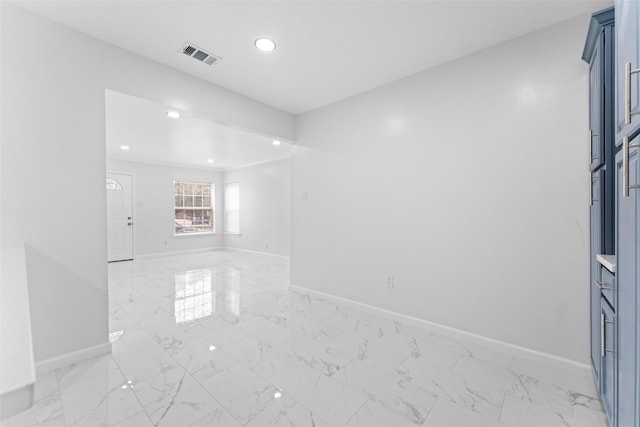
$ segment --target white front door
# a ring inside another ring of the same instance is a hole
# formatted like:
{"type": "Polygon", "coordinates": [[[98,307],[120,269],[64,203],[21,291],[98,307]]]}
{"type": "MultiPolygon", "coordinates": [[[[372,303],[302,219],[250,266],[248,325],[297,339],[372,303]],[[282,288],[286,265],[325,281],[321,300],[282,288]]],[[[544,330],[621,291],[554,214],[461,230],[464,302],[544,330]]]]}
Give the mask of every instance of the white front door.
{"type": "Polygon", "coordinates": [[[120,261],[133,259],[133,220],[132,175],[116,173],[108,173],[106,181],[107,201],[108,241],[108,261],[120,261]]]}

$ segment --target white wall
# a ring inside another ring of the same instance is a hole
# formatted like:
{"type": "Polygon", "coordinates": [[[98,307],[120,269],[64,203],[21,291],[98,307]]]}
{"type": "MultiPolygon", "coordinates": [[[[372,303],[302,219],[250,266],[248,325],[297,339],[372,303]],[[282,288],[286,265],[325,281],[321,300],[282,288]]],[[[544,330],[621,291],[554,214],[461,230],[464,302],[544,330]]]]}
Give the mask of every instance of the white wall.
{"type": "Polygon", "coordinates": [[[1,119],[0,138],[2,142],[1,177],[2,210],[0,229],[3,241],[25,241],[29,244],[28,259],[35,361],[40,362],[107,343],[108,323],[107,301],[105,164],[105,88],[178,108],[278,138],[291,139],[296,135],[293,116],[84,35],[33,14],[7,2],[0,2],[1,9],[1,119]]]}
{"type": "Polygon", "coordinates": [[[134,174],[134,250],[136,255],[143,255],[218,247],[226,247],[284,255],[290,255],[290,232],[291,192],[290,159],[282,160],[220,172],[206,169],[171,166],[111,159],[107,159],[107,171],[130,173],[134,174]],[[215,190],[215,220],[216,234],[174,236],[173,231],[173,204],[172,192],[174,180],[181,180],[213,183],[215,190]],[[224,184],[229,182],[240,182],[240,213],[241,235],[224,234],[224,184]]]}
{"type": "Polygon", "coordinates": [[[299,117],[298,144],[292,158],[292,283],[587,364],[588,360],[588,159],[586,136],[588,100],[587,66],[580,59],[589,18],[585,15],[471,55],[299,117]],[[385,275],[396,275],[396,290],[385,288],[385,275]],[[299,200],[302,192],[308,192],[308,202],[299,200]]]}
{"type": "MultiPolygon", "coordinates": [[[[299,146],[292,161],[292,270],[294,283],[583,362],[588,361],[588,218],[587,146],[584,142],[588,106],[586,65],[579,61],[588,20],[583,16],[299,117],[299,146]],[[398,288],[389,292],[384,286],[385,274],[396,274],[398,288]],[[309,192],[309,202],[300,201],[301,192],[309,192]]],[[[275,137],[295,140],[294,117],[48,21],[5,2],[1,2],[0,138],[2,142],[0,191],[2,195],[1,240],[29,242],[28,258],[35,358],[40,361],[107,342],[104,88],[169,105],[275,137]],[[69,205],[78,212],[70,218],[69,205]]]]}
{"type": "Polygon", "coordinates": [[[291,175],[290,160],[286,159],[232,170],[225,170],[224,175],[224,183],[239,182],[240,194],[240,235],[225,234],[224,243],[226,247],[264,252],[282,255],[290,255],[291,205],[291,175]]]}
{"type": "Polygon", "coordinates": [[[134,174],[134,249],[135,255],[144,255],[189,250],[204,249],[222,246],[223,196],[222,172],[197,168],[178,167],[126,161],[111,159],[107,159],[107,171],[114,172],[125,172],[134,174]],[[173,199],[173,183],[177,180],[196,182],[205,182],[214,184],[215,198],[214,212],[215,234],[174,236],[173,199]]]}

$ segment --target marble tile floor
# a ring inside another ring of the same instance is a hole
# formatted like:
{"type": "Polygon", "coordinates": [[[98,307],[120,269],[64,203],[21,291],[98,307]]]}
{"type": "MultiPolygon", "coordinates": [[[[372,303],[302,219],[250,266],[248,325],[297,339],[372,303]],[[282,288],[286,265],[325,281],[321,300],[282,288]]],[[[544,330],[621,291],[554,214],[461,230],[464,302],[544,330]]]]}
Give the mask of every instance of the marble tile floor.
{"type": "Polygon", "coordinates": [[[233,251],[213,251],[194,254],[150,258],[109,264],[110,340],[113,346],[112,354],[92,359],[37,377],[35,407],[3,422],[2,427],[36,426],[203,427],[330,427],[394,427],[413,426],[436,427],[607,427],[607,423],[591,377],[500,354],[477,344],[462,341],[289,290],[289,263],[287,258],[233,251]]]}

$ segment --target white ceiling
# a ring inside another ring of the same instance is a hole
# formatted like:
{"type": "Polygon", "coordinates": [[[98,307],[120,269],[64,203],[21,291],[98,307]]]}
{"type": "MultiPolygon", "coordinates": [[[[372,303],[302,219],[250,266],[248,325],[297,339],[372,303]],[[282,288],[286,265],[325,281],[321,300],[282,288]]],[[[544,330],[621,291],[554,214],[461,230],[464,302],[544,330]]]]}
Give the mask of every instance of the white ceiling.
{"type": "Polygon", "coordinates": [[[161,164],[194,166],[202,168],[225,169],[238,167],[290,157],[290,144],[282,141],[280,146],[274,146],[272,139],[243,130],[221,125],[206,118],[197,116],[188,112],[181,112],[183,116],[175,120],[166,116],[167,111],[175,109],[127,95],[111,91],[106,91],[106,135],[107,157],[112,158],[161,164]],[[121,145],[128,145],[131,150],[123,151],[121,145]],[[208,163],[208,159],[214,159],[214,164],[208,163]]]}
{"type": "Polygon", "coordinates": [[[126,1],[23,1],[18,2],[21,6],[83,32],[131,51],[294,114],[309,111],[481,49],[584,13],[590,13],[610,5],[612,1],[588,0],[408,1],[126,1]],[[178,52],[186,40],[223,58],[218,65],[206,66],[178,52]],[[277,42],[277,50],[268,54],[257,52],[252,43],[258,36],[269,36],[277,42]]]}

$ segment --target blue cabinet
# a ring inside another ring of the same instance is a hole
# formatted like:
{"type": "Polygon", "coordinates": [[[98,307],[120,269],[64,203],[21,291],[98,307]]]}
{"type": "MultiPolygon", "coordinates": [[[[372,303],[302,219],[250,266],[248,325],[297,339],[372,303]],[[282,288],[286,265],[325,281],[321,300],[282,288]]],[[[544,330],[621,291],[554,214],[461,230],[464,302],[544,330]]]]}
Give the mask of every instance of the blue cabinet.
{"type": "Polygon", "coordinates": [[[639,163],[640,149],[634,146],[640,143],[640,136],[623,142],[624,148],[616,155],[617,181],[617,269],[616,273],[617,297],[617,385],[618,389],[617,412],[619,427],[640,427],[640,403],[637,389],[640,385],[638,377],[640,373],[640,356],[638,335],[640,328],[638,321],[639,298],[638,285],[639,281],[640,251],[638,247],[640,240],[640,189],[625,189],[625,187],[640,184],[640,170],[639,163]]]}
{"type": "Polygon", "coordinates": [[[614,198],[615,184],[613,176],[615,126],[613,121],[614,101],[614,92],[610,89],[614,86],[615,66],[615,57],[614,40],[615,36],[614,9],[610,8],[593,14],[582,56],[583,60],[589,63],[589,119],[588,140],[590,155],[589,169],[591,173],[592,184],[590,209],[591,221],[591,284],[595,281],[600,271],[595,258],[596,254],[613,254],[615,249],[614,216],[614,198]]]}
{"type": "Polygon", "coordinates": [[[603,283],[613,281],[613,277],[602,272],[602,268],[597,259],[597,254],[615,254],[615,203],[614,150],[615,146],[614,95],[611,89],[614,85],[615,67],[614,36],[615,38],[614,9],[609,8],[592,15],[582,58],[589,63],[589,121],[588,140],[590,155],[589,169],[590,177],[590,321],[591,339],[591,358],[598,386],[604,400],[606,395],[609,415],[615,413],[615,356],[609,353],[603,353],[603,340],[615,338],[611,323],[603,323],[604,310],[609,310],[606,315],[610,318],[615,317],[615,304],[612,300],[610,292],[612,287],[603,283]],[[607,324],[610,329],[603,329],[607,324]]]}
{"type": "Polygon", "coordinates": [[[617,427],[640,427],[640,243],[640,133],[640,2],[636,0],[616,0],[615,5],[616,18],[615,109],[616,136],[615,145],[619,151],[616,155],[616,257],[617,261],[616,280],[617,291],[616,322],[617,391],[616,398],[617,427]]]}
{"type": "Polygon", "coordinates": [[[591,190],[590,216],[591,220],[590,281],[591,357],[598,386],[611,427],[640,427],[640,0],[616,0],[615,7],[593,14],[582,58],[589,63],[590,91],[589,130],[591,190]],[[597,260],[597,254],[611,255],[615,260],[615,275],[608,259],[606,263],[612,271],[603,268],[597,260]]]}

